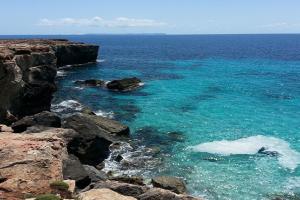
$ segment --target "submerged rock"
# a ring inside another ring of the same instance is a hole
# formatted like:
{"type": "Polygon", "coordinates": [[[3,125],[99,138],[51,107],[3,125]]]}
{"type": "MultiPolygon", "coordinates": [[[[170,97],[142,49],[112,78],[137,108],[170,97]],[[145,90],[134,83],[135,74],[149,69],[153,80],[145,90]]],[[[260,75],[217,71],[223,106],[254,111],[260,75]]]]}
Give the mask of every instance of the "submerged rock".
{"type": "Polygon", "coordinates": [[[108,89],[120,91],[130,91],[135,89],[141,86],[142,81],[139,79],[135,77],[131,78],[126,78],[118,80],[115,80],[111,81],[106,85],[108,89]]]}
{"type": "Polygon", "coordinates": [[[114,200],[135,200],[137,199],[132,197],[121,195],[109,189],[93,189],[79,194],[78,196],[78,200],[114,200]]]}
{"type": "Polygon", "coordinates": [[[60,117],[56,114],[51,112],[45,111],[31,116],[27,116],[16,122],[11,125],[11,126],[15,133],[20,133],[26,131],[27,128],[33,126],[55,127],[57,128],[61,127],[61,121],[60,117]]]}
{"type": "Polygon", "coordinates": [[[181,179],[174,177],[165,176],[161,176],[159,177],[153,178],[152,181],[153,186],[169,190],[179,194],[184,193],[186,192],[186,188],[185,184],[181,179]]]}
{"type": "Polygon", "coordinates": [[[85,85],[86,86],[101,87],[105,86],[105,81],[101,80],[91,79],[87,80],[81,80],[75,81],[75,84],[85,85]]]}

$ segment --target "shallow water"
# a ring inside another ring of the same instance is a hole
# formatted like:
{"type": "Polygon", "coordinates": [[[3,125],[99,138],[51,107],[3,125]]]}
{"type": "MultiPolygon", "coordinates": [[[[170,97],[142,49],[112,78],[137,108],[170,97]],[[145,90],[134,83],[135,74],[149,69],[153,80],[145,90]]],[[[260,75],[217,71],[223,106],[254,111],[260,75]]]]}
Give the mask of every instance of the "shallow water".
{"type": "Polygon", "coordinates": [[[90,107],[101,115],[105,115],[120,120],[130,126],[132,133],[132,139],[140,140],[143,145],[161,147],[165,157],[157,169],[144,169],[147,176],[160,175],[175,175],[185,178],[190,193],[212,199],[269,199],[276,194],[292,194],[300,192],[300,171],[299,167],[300,137],[299,131],[300,109],[300,35],[230,35],[208,36],[100,36],[89,35],[85,36],[63,36],[69,39],[101,45],[100,56],[101,62],[83,67],[62,70],[58,78],[59,90],[55,96],[54,105],[66,100],[75,100],[90,107]],[[131,93],[116,93],[97,88],[84,88],[73,84],[75,80],[95,78],[108,80],[136,75],[146,83],[142,88],[131,93]],[[256,153],[263,147],[279,154],[274,156],[256,153]]]}

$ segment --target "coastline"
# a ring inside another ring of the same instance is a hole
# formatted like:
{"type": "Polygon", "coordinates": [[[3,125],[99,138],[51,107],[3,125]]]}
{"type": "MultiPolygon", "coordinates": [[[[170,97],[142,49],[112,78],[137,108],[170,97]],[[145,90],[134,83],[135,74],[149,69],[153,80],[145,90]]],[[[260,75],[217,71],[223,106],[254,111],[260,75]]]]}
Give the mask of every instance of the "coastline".
{"type": "MultiPolygon", "coordinates": [[[[56,90],[55,78],[60,67],[68,65],[77,66],[96,61],[98,52],[98,46],[79,43],[73,43],[66,40],[42,40],[0,40],[0,84],[3,89],[0,93],[1,97],[0,102],[0,122],[9,126],[1,126],[0,141],[1,154],[0,169],[0,194],[6,199],[22,199],[26,195],[39,195],[49,193],[57,193],[64,197],[75,197],[79,193],[79,198],[84,199],[89,195],[89,191],[97,189],[99,193],[104,192],[99,188],[107,188],[120,194],[137,199],[199,199],[187,196],[184,182],[177,178],[171,177],[160,177],[152,179],[152,183],[145,184],[142,177],[110,177],[102,171],[103,161],[111,156],[114,149],[121,149],[120,141],[127,141],[130,133],[129,127],[107,118],[98,116],[88,108],[82,109],[80,114],[76,114],[63,118],[54,113],[49,112],[53,94],[56,90]],[[57,190],[49,184],[54,181],[62,181],[69,178],[68,188],[74,188],[69,192],[57,190]],[[23,168],[26,172],[22,173],[23,168]]],[[[120,79],[113,88],[119,88],[120,79]]],[[[129,85],[129,90],[136,87],[129,85]]],[[[117,154],[115,159],[122,159],[117,154]]],[[[141,82],[136,82],[141,87],[141,82]]]]}

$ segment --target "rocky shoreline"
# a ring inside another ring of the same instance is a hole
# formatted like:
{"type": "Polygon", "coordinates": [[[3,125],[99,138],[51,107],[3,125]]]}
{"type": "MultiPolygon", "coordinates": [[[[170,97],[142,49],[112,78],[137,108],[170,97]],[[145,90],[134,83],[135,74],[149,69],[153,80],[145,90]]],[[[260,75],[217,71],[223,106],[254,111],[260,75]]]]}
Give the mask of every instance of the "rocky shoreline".
{"type": "MultiPolygon", "coordinates": [[[[114,176],[103,171],[104,163],[114,149],[120,148],[120,144],[129,140],[130,128],[114,120],[99,116],[87,108],[67,117],[62,117],[50,111],[53,94],[56,90],[55,79],[58,68],[67,65],[79,65],[96,61],[98,54],[99,46],[72,42],[65,40],[0,40],[0,125],[0,147],[0,199],[24,199],[28,198],[40,200],[51,199],[78,199],[85,200],[104,199],[117,200],[121,199],[128,200],[186,200],[199,199],[187,195],[184,181],[175,177],[155,177],[148,183],[142,177],[132,176],[114,176]]],[[[105,85],[108,89],[127,92],[140,86],[141,82],[138,78],[125,79],[112,81],[105,85]]],[[[99,80],[89,80],[76,83],[103,87],[103,82],[99,80]]],[[[118,155],[113,159],[122,160],[122,156],[118,155]]]]}

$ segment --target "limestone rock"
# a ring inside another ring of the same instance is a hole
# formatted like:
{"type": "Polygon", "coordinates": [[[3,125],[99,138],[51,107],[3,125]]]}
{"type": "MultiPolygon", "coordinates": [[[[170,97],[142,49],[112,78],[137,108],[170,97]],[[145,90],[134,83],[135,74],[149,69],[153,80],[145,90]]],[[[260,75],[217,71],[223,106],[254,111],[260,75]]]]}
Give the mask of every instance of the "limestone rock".
{"type": "Polygon", "coordinates": [[[79,200],[136,200],[136,198],[121,195],[111,190],[107,189],[93,189],[86,192],[81,193],[78,197],[79,200]]]}
{"type": "Polygon", "coordinates": [[[185,183],[181,180],[179,178],[166,176],[159,176],[161,177],[156,177],[152,179],[152,183],[154,187],[157,187],[169,190],[179,194],[181,193],[185,193],[186,191],[185,183]]]}
{"type": "Polygon", "coordinates": [[[5,120],[8,112],[20,119],[21,118],[28,115],[32,115],[44,111],[49,111],[53,94],[56,90],[55,79],[58,66],[80,64],[91,62],[95,62],[98,54],[98,46],[79,43],[70,42],[66,40],[43,40],[38,39],[34,40],[0,40],[0,84],[1,88],[0,93],[0,122],[6,122],[5,120]]]}
{"type": "Polygon", "coordinates": [[[0,139],[0,176],[2,180],[0,184],[0,196],[8,199],[19,198],[23,198],[23,194],[43,194],[51,192],[50,183],[56,180],[63,180],[63,160],[65,160],[67,156],[67,142],[76,134],[73,130],[59,129],[50,129],[52,130],[45,131],[38,134],[24,134],[2,133],[0,139]]]}

